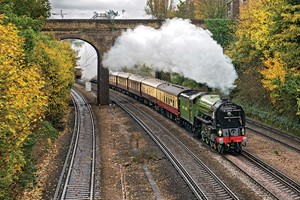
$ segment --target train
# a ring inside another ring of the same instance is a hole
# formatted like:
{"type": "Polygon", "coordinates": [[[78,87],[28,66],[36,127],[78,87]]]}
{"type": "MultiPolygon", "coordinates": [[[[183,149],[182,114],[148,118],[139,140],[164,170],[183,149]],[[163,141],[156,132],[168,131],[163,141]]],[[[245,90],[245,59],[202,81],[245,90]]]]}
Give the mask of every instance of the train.
{"type": "Polygon", "coordinates": [[[234,103],[227,97],[222,98],[220,95],[197,90],[182,86],[170,83],[166,81],[154,78],[144,77],[138,75],[125,72],[109,72],[109,88],[122,92],[151,107],[173,121],[183,127],[193,135],[193,137],[199,138],[221,154],[228,152],[241,153],[242,149],[242,146],[245,146],[248,140],[245,129],[245,113],[242,107],[234,103]]]}
{"type": "Polygon", "coordinates": [[[75,77],[76,79],[80,79],[82,76],[82,68],[78,66],[76,66],[75,69],[75,77]]]}

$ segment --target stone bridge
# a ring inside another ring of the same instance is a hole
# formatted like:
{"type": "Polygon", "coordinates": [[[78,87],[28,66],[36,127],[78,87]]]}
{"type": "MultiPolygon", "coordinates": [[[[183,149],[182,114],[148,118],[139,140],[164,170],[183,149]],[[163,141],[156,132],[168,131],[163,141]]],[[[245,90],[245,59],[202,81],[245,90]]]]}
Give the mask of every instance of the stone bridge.
{"type": "MultiPolygon", "coordinates": [[[[94,20],[88,19],[48,19],[45,24],[42,31],[46,33],[51,33],[55,35],[58,39],[79,39],[84,41],[88,43],[94,47],[96,51],[98,60],[97,77],[98,75],[97,96],[97,105],[108,105],[109,101],[109,73],[107,69],[102,66],[102,58],[104,53],[107,52],[114,43],[117,37],[121,35],[121,33],[129,28],[133,29],[139,25],[143,25],[148,26],[155,28],[160,28],[164,20],[142,19],[113,19],[115,20],[99,19],[94,20]]],[[[200,27],[204,26],[203,20],[192,20],[192,23],[200,27]]]]}

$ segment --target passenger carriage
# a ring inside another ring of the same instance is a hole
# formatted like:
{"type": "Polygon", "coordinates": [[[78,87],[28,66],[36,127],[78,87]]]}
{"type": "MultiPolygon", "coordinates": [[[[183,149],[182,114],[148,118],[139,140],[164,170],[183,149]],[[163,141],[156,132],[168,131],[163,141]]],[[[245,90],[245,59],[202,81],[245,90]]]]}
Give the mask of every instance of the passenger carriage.
{"type": "Polygon", "coordinates": [[[109,84],[112,89],[115,89],[117,86],[117,77],[119,73],[120,72],[109,72],[109,84]]]}
{"type": "Polygon", "coordinates": [[[166,82],[158,79],[152,78],[147,78],[149,79],[144,79],[141,83],[141,94],[143,98],[143,102],[151,106],[155,106],[157,97],[157,88],[159,85],[166,84],[166,82]]]}
{"type": "Polygon", "coordinates": [[[145,78],[138,75],[130,75],[128,79],[128,89],[130,93],[130,97],[131,96],[140,101],[142,100],[141,87],[141,82],[146,79],[145,78]]]}
{"type": "Polygon", "coordinates": [[[156,102],[160,109],[160,112],[167,116],[169,118],[175,121],[179,122],[180,113],[179,106],[180,108],[179,96],[182,92],[186,91],[190,91],[191,89],[186,87],[168,83],[166,84],[162,84],[157,87],[157,102],[156,102]]]}
{"type": "Polygon", "coordinates": [[[121,90],[123,94],[124,93],[128,94],[128,79],[131,74],[129,73],[123,72],[119,72],[117,76],[117,86],[120,90],[120,92],[121,90]]]}

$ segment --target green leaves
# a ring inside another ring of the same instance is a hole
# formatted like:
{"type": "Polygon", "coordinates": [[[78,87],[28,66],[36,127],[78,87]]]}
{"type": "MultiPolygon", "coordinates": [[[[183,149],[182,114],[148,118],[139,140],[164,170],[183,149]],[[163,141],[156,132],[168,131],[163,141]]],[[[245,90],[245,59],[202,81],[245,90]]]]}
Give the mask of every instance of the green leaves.
{"type": "MultiPolygon", "coordinates": [[[[0,199],[10,199],[9,191],[13,191],[12,188],[18,178],[18,174],[24,169],[25,161],[23,153],[23,148],[26,140],[46,117],[59,128],[63,129],[64,125],[61,120],[67,110],[67,106],[70,99],[70,87],[74,82],[74,68],[76,60],[74,52],[68,43],[55,40],[51,37],[42,35],[31,28],[23,28],[21,33],[15,26],[2,20],[8,19],[0,14],[0,115],[0,195],[0,199]]],[[[44,131],[51,131],[49,128],[44,131]]]]}
{"type": "Polygon", "coordinates": [[[236,33],[237,40],[229,52],[235,64],[246,67],[250,66],[263,69],[259,70],[262,75],[262,81],[263,87],[267,89],[270,93],[270,99],[274,106],[282,113],[289,115],[292,113],[295,116],[299,108],[296,100],[299,95],[297,91],[299,84],[300,74],[299,69],[300,59],[299,55],[300,49],[299,41],[300,23],[300,5],[290,3],[286,0],[250,0],[242,10],[236,33]],[[296,84],[291,85],[292,82],[296,84]]]}
{"type": "Polygon", "coordinates": [[[68,42],[57,41],[52,39],[46,36],[42,36],[36,46],[31,56],[31,63],[35,63],[41,67],[43,75],[45,79],[45,91],[49,100],[50,98],[51,100],[48,104],[47,118],[51,121],[56,128],[62,128],[63,126],[61,120],[65,113],[67,109],[68,102],[70,99],[70,85],[73,85],[74,81],[74,73],[75,75],[74,67],[76,64],[76,59],[74,50],[72,50],[68,42]]]}
{"type": "Polygon", "coordinates": [[[212,32],[213,36],[212,34],[213,39],[217,41],[222,47],[228,47],[231,42],[233,41],[234,35],[234,28],[235,22],[231,20],[221,19],[208,19],[204,20],[207,25],[207,29],[212,32]]]}

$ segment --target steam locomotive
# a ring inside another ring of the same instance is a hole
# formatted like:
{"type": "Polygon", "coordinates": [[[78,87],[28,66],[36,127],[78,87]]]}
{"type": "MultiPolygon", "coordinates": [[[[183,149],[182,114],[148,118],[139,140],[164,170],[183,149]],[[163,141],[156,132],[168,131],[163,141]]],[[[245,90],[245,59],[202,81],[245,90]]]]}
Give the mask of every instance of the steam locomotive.
{"type": "Polygon", "coordinates": [[[221,154],[225,152],[231,152],[240,153],[242,150],[242,146],[246,144],[247,138],[245,135],[245,114],[242,107],[234,103],[228,98],[222,98],[218,95],[208,93],[177,85],[161,80],[153,78],[147,78],[132,74],[123,72],[110,72],[109,77],[109,84],[111,88],[127,94],[131,96],[139,101],[152,107],[159,112],[177,123],[192,133],[194,137],[199,137],[206,143],[216,150],[221,154]]]}

